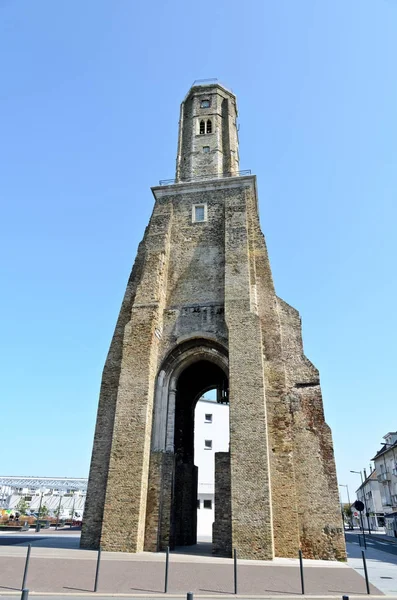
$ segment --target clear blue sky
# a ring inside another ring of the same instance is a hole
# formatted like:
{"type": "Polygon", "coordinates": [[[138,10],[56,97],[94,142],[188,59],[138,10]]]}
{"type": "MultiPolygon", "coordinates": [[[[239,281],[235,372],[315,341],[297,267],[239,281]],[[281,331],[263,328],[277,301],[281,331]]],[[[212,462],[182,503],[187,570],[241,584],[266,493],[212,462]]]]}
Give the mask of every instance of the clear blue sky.
{"type": "Polygon", "coordinates": [[[0,168],[1,225],[1,474],[87,476],[92,443],[101,373],[131,266],[154,202],[149,187],[174,174],[179,105],[194,79],[217,77],[237,93],[240,113],[240,168],[251,169],[258,176],[261,222],[267,240],[277,293],[302,313],[305,352],[320,370],[326,415],[333,432],[340,482],[354,488],[360,477],[348,473],[366,467],[386,432],[397,429],[395,380],[396,366],[397,76],[397,2],[393,0],[245,0],[218,0],[210,5],[182,1],[78,0],[0,0],[1,121],[0,168]]]}

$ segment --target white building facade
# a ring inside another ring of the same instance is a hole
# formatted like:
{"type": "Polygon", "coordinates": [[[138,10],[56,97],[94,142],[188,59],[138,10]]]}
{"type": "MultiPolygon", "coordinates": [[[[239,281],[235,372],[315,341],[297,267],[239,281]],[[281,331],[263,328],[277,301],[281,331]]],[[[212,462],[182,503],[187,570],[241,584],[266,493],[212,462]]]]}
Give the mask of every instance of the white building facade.
{"type": "Polygon", "coordinates": [[[194,434],[195,464],[198,468],[197,528],[198,541],[208,541],[212,536],[212,525],[214,521],[214,484],[215,452],[229,452],[229,406],[206,398],[201,398],[197,403],[195,411],[195,430],[194,434]]]}
{"type": "MultiPolygon", "coordinates": [[[[384,517],[385,513],[382,502],[381,493],[376,470],[371,472],[370,477],[366,477],[362,485],[357,489],[356,493],[357,499],[364,503],[365,509],[363,512],[363,524],[366,529],[370,528],[373,531],[383,530],[385,526],[385,521],[384,517]],[[369,516],[367,517],[367,511],[369,516]]],[[[353,514],[353,521],[354,525],[360,527],[361,523],[359,514],[352,506],[353,514]]]]}
{"type": "Polygon", "coordinates": [[[383,447],[377,453],[373,459],[375,466],[380,489],[381,500],[385,514],[385,519],[386,533],[397,538],[397,432],[390,432],[383,437],[385,441],[383,447]]]}

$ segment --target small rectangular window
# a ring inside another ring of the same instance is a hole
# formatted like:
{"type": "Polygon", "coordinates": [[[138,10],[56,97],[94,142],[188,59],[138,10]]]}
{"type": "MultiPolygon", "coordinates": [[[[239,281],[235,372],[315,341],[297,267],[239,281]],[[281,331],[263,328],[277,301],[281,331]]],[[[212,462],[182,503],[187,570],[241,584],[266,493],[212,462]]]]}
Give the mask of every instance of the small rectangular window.
{"type": "Polygon", "coordinates": [[[210,423],[212,423],[212,419],[213,415],[211,414],[205,414],[205,422],[210,423]]]}
{"type": "Polygon", "coordinates": [[[197,502],[197,509],[200,509],[200,499],[198,499],[197,502]]]}
{"type": "Polygon", "coordinates": [[[204,146],[203,148],[203,152],[205,153],[209,153],[210,151],[210,147],[208,146],[204,146]]]}
{"type": "Polygon", "coordinates": [[[192,212],[192,221],[195,222],[203,222],[207,220],[207,208],[205,204],[196,204],[198,205],[193,205],[192,212]]]}
{"type": "Polygon", "coordinates": [[[203,502],[203,508],[208,509],[212,509],[212,500],[207,499],[204,499],[203,502]]]}
{"type": "Polygon", "coordinates": [[[209,108],[210,106],[210,101],[209,99],[205,99],[201,101],[201,108],[209,108]]]}
{"type": "Polygon", "coordinates": [[[212,449],[212,440],[205,440],[205,449],[212,449]]]}

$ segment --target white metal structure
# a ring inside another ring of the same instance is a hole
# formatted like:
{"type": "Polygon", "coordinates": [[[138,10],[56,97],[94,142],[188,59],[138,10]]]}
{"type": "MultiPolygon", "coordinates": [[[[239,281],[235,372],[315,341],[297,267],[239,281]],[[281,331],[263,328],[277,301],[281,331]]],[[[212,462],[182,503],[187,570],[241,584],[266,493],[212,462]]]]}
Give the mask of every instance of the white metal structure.
{"type": "Polygon", "coordinates": [[[7,476],[2,476],[0,479],[0,511],[16,511],[21,500],[25,502],[29,506],[29,511],[34,512],[38,510],[40,502],[48,508],[50,515],[59,509],[60,513],[60,518],[69,518],[73,515],[74,518],[81,518],[83,513],[84,507],[87,484],[87,479],[79,478],[62,478],[7,476]]]}

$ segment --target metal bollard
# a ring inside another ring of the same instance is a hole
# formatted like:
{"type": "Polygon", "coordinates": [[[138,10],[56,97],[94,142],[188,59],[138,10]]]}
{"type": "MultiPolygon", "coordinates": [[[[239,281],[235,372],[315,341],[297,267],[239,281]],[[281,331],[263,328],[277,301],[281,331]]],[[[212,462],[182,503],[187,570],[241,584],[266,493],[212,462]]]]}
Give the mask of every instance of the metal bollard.
{"type": "Polygon", "coordinates": [[[94,587],[94,592],[96,592],[98,587],[99,574],[100,568],[101,551],[101,547],[99,547],[98,552],[97,561],[95,578],[94,587]]]}
{"type": "Polygon", "coordinates": [[[238,550],[234,549],[234,594],[237,594],[238,592],[237,579],[237,551],[238,550]]]}
{"type": "Polygon", "coordinates": [[[165,576],[164,593],[167,593],[168,589],[168,582],[169,564],[169,546],[167,546],[166,553],[166,559],[165,572],[165,576]]]}
{"type": "Polygon", "coordinates": [[[342,598],[342,600],[349,600],[349,596],[347,595],[343,595],[342,598]]]}
{"type": "Polygon", "coordinates": [[[301,592],[303,596],[305,593],[304,581],[303,566],[303,561],[302,552],[303,551],[299,550],[299,555],[300,569],[301,587],[301,592]]]}
{"type": "Polygon", "coordinates": [[[26,588],[22,589],[21,600],[28,600],[29,593],[29,589],[24,589],[26,588]]]}
{"type": "MultiPolygon", "coordinates": [[[[28,572],[30,558],[31,548],[31,544],[28,544],[28,546],[26,558],[24,571],[22,584],[21,588],[22,592],[24,591],[26,583],[28,572]]],[[[21,597],[22,598],[24,598],[23,593],[21,597]]],[[[27,590],[28,594],[29,590],[27,590]]]]}
{"type": "Polygon", "coordinates": [[[187,600],[193,600],[193,593],[191,592],[187,592],[187,600]]]}
{"type": "Polygon", "coordinates": [[[365,553],[363,549],[362,551],[362,556],[364,569],[366,585],[367,592],[368,596],[370,593],[370,589],[368,575],[366,561],[365,553]]]}

